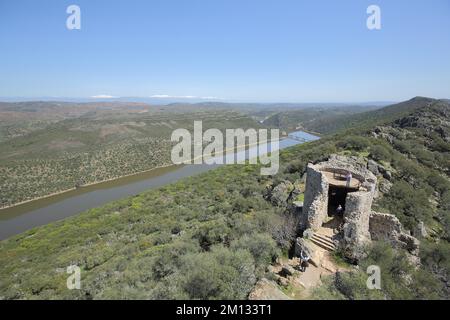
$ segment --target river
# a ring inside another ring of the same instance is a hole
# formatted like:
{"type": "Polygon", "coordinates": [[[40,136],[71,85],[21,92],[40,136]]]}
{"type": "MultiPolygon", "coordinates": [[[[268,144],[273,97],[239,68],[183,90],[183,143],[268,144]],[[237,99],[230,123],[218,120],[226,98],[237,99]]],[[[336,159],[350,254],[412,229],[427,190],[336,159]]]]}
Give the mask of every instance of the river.
{"type": "MultiPolygon", "coordinates": [[[[40,226],[75,215],[92,208],[98,207],[115,200],[138,194],[144,191],[163,186],[177,181],[183,178],[195,175],[218,167],[219,165],[198,164],[200,165],[176,165],[152,170],[147,172],[121,178],[115,180],[81,188],[53,196],[33,201],[7,209],[0,210],[0,241],[35,227],[40,226]]],[[[280,140],[279,147],[281,149],[303,143],[302,141],[312,141],[320,138],[302,131],[296,131],[289,134],[292,138],[287,138],[280,140]]],[[[248,152],[257,147],[253,147],[246,151],[238,151],[234,155],[237,159],[248,156],[248,152]]]]}

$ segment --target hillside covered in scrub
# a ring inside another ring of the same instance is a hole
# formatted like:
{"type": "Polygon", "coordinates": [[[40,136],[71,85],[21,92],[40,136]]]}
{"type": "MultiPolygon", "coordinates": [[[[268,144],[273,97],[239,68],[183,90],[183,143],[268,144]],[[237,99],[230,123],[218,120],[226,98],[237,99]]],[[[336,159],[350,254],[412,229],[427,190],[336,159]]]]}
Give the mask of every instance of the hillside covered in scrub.
{"type": "Polygon", "coordinates": [[[188,105],[156,106],[139,103],[121,103],[115,102],[91,103],[43,102],[0,103],[0,208],[14,205],[29,200],[72,189],[79,186],[105,181],[171,164],[170,153],[172,147],[171,134],[177,127],[192,130],[194,121],[202,121],[204,128],[259,128],[260,124],[248,116],[233,110],[214,108],[214,113],[207,107],[188,105]]]}
{"type": "Polygon", "coordinates": [[[225,166],[171,185],[87,211],[75,217],[34,229],[0,243],[0,299],[38,299],[61,298],[90,299],[246,299],[259,279],[271,278],[269,266],[278,259],[288,256],[297,235],[297,217],[289,208],[292,202],[303,198],[305,168],[308,163],[326,160],[332,154],[352,156],[368,164],[376,164],[380,195],[374,205],[380,212],[394,213],[410,233],[420,238],[420,263],[417,267],[411,263],[406,253],[387,244],[375,242],[357,268],[349,264],[337,253],[336,262],[348,264],[349,272],[330,275],[307,298],[334,299],[448,299],[450,295],[450,205],[449,157],[450,145],[450,107],[447,101],[424,98],[416,98],[400,104],[352,116],[353,121],[343,122],[336,116],[335,133],[324,136],[321,140],[289,148],[281,152],[281,169],[276,176],[261,176],[258,165],[237,165],[225,166]],[[379,265],[382,273],[383,285],[381,290],[367,290],[365,267],[372,264],[379,265]],[[81,290],[66,290],[66,267],[75,264],[82,268],[81,290]]]}

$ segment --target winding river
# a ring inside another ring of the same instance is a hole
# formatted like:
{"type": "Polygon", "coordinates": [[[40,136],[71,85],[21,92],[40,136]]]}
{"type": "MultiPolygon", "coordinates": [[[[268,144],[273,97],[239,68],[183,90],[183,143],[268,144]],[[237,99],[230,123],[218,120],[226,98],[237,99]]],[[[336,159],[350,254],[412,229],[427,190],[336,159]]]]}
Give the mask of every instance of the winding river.
{"type": "MultiPolygon", "coordinates": [[[[147,172],[121,178],[115,180],[84,187],[53,196],[25,203],[11,208],[0,210],[0,241],[35,227],[40,226],[75,215],[92,208],[98,207],[112,201],[137,194],[147,190],[160,187],[190,176],[211,170],[220,165],[214,165],[202,164],[198,165],[176,165],[152,170],[147,172]]],[[[302,131],[297,131],[289,134],[289,138],[281,139],[278,148],[282,149],[309,141],[318,140],[318,137],[302,131]]],[[[247,158],[249,153],[257,147],[252,147],[248,151],[238,151],[232,156],[238,159],[243,157],[247,158]]]]}

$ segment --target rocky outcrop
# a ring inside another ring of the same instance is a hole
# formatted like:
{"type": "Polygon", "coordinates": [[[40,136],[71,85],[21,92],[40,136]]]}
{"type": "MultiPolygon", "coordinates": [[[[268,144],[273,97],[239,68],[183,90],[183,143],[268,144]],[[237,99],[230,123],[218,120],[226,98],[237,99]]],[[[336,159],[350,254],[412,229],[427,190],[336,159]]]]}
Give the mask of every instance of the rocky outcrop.
{"type": "Polygon", "coordinates": [[[288,296],[282,292],[276,283],[265,278],[259,280],[252,291],[249,295],[249,300],[291,300],[288,296]]]}
{"type": "Polygon", "coordinates": [[[382,194],[387,194],[390,190],[393,184],[389,181],[384,179],[382,179],[379,184],[378,186],[379,190],[382,194]]]}
{"type": "Polygon", "coordinates": [[[294,184],[287,180],[281,182],[275,186],[270,185],[266,187],[265,198],[270,201],[273,205],[283,207],[287,207],[289,201],[299,194],[301,194],[299,190],[295,188],[294,184]]]}
{"type": "Polygon", "coordinates": [[[426,229],[423,221],[420,221],[416,227],[416,228],[413,233],[415,237],[420,238],[426,238],[428,235],[428,233],[426,229]]]}
{"type": "Polygon", "coordinates": [[[380,174],[379,167],[378,163],[373,160],[369,160],[368,163],[367,167],[369,171],[370,171],[376,176],[380,174]]]}
{"type": "Polygon", "coordinates": [[[309,262],[315,266],[318,267],[320,266],[322,258],[322,254],[320,249],[319,251],[316,246],[309,240],[304,238],[297,238],[295,245],[295,255],[296,257],[300,257],[301,252],[302,252],[310,257],[310,258],[309,262]]]}
{"type": "Polygon", "coordinates": [[[383,166],[382,165],[378,165],[378,170],[380,174],[381,174],[383,178],[389,181],[393,180],[392,179],[392,172],[388,170],[383,166]]]}
{"type": "Polygon", "coordinates": [[[370,218],[370,227],[369,229],[371,238],[376,241],[379,240],[386,241],[390,243],[395,247],[404,249],[414,255],[418,255],[419,251],[419,240],[408,234],[404,232],[401,224],[397,217],[391,214],[372,212],[370,218]]]}
{"type": "Polygon", "coordinates": [[[281,271],[280,270],[280,275],[283,277],[288,277],[294,275],[295,271],[295,270],[292,266],[288,265],[283,265],[281,271]]]}

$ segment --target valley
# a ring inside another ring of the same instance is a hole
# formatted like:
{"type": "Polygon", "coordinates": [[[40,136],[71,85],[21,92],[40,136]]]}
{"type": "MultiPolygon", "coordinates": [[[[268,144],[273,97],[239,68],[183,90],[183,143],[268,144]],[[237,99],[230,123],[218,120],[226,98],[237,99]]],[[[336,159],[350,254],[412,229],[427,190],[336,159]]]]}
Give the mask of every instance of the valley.
{"type": "Polygon", "coordinates": [[[448,173],[449,115],[450,106],[447,101],[419,97],[399,104],[346,117],[354,119],[342,127],[338,117],[335,132],[322,135],[322,139],[286,148],[281,153],[279,173],[272,176],[263,176],[259,174],[260,165],[227,165],[94,208],[66,219],[35,228],[0,242],[0,298],[8,299],[247,299],[257,284],[265,283],[291,298],[324,299],[449,299],[450,219],[450,185],[448,173]],[[402,224],[405,233],[414,236],[420,241],[419,264],[414,264],[408,251],[384,241],[375,239],[365,250],[356,265],[339,250],[327,258],[326,267],[332,269],[310,288],[291,285],[296,278],[281,278],[277,273],[287,262],[295,266],[291,249],[300,235],[298,229],[303,212],[292,209],[305,198],[306,168],[309,163],[321,163],[335,156],[352,159],[377,176],[377,195],[372,206],[375,211],[393,215],[402,224]],[[382,290],[366,290],[366,267],[375,264],[380,266],[383,281],[382,290]],[[82,290],[67,290],[65,268],[73,263],[81,267],[82,290]],[[371,126],[367,121],[374,118],[378,119],[371,126]]]}
{"type": "Polygon", "coordinates": [[[191,106],[156,107],[138,104],[123,104],[119,103],[91,105],[81,104],[72,106],[59,103],[52,104],[26,103],[25,106],[14,104],[0,107],[0,131],[4,133],[0,139],[0,147],[2,151],[0,155],[0,207],[7,207],[53,194],[146,171],[152,169],[171,165],[170,152],[174,144],[170,138],[173,131],[178,128],[192,130],[195,119],[203,121],[205,128],[259,128],[260,125],[248,117],[235,111],[215,109],[214,113],[191,106]],[[62,108],[54,113],[53,108],[62,108]]]}

